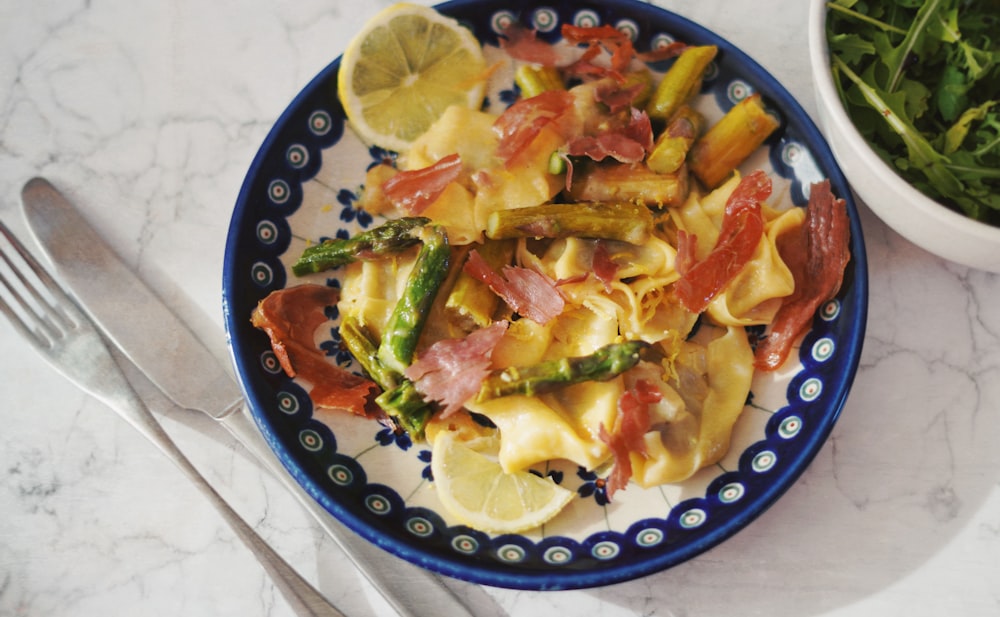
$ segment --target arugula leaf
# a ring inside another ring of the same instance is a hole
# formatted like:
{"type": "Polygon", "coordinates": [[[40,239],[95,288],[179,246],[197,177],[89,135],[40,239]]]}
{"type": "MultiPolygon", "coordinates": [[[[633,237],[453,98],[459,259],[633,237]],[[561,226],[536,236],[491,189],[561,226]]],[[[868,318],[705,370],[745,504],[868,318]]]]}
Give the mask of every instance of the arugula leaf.
{"type": "Polygon", "coordinates": [[[989,111],[998,101],[988,101],[981,106],[966,109],[958,119],[945,133],[945,144],[943,152],[946,154],[952,154],[958,150],[968,134],[972,122],[976,120],[982,120],[986,118],[989,111]]]}
{"type": "Polygon", "coordinates": [[[835,50],[837,56],[851,63],[856,63],[861,61],[865,55],[874,55],[876,51],[874,44],[867,40],[856,34],[847,34],[830,37],[829,42],[831,50],[835,50]]]}
{"type": "Polygon", "coordinates": [[[919,9],[903,41],[883,55],[882,59],[886,64],[889,70],[888,80],[883,88],[888,92],[894,92],[899,86],[912,54],[919,55],[924,48],[924,42],[929,30],[938,18],[938,14],[946,0],[927,0],[919,9]]]}
{"type": "Polygon", "coordinates": [[[970,84],[966,80],[966,74],[960,69],[953,65],[947,65],[943,71],[940,85],[935,95],[935,101],[938,109],[943,119],[950,122],[955,121],[967,109],[970,84]]]}

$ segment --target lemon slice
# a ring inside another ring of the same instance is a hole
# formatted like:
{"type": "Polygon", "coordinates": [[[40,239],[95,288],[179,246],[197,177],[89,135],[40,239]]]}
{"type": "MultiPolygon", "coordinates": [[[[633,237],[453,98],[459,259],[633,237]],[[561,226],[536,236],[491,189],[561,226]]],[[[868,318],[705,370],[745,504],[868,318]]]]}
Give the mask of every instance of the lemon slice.
{"type": "Polygon", "coordinates": [[[432,449],[431,467],[438,496],[444,508],[462,523],[478,530],[491,533],[515,533],[536,528],[553,518],[570,502],[575,493],[528,471],[505,473],[496,460],[471,448],[458,438],[454,431],[441,431],[435,437],[432,449]]]}
{"type": "Polygon", "coordinates": [[[478,110],[484,100],[487,71],[481,46],[472,33],[456,21],[441,14],[432,8],[403,3],[388,7],[374,16],[353,39],[342,56],[338,79],[338,94],[348,119],[364,142],[401,153],[436,121],[450,105],[459,105],[478,110]]]}

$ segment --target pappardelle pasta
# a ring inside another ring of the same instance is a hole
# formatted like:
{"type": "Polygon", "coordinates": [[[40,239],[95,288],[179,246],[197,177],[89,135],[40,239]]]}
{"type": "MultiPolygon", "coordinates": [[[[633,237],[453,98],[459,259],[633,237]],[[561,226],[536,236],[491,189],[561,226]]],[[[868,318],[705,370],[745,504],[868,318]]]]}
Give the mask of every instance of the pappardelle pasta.
{"type": "Polygon", "coordinates": [[[429,441],[445,430],[470,440],[490,436],[503,472],[514,473],[557,459],[592,469],[609,469],[608,497],[632,482],[643,487],[682,481],[727,453],[733,428],[746,403],[754,373],[779,368],[820,305],[837,293],[850,253],[845,203],[832,196],[827,182],[813,185],[808,208],[771,203],[771,180],[760,170],[742,174],[737,168],[778,126],[757,94],[748,97],[710,127],[691,103],[716,49],[676,44],[652,57],[634,52],[627,37],[609,27],[565,28],[556,63],[538,63],[538,40],[515,24],[493,55],[513,69],[520,97],[500,113],[452,105],[392,163],[369,169],[360,206],[385,220],[349,239],[330,240],[307,247],[292,269],[299,275],[340,267],[343,280],[339,294],[302,285],[273,293],[254,312],[253,323],[267,332],[286,372],[312,383],[315,404],[373,417],[429,441]],[[365,372],[360,377],[332,366],[309,344],[325,303],[338,305],[342,341],[365,372]],[[644,61],[676,57],[663,76],[652,72],[644,61]],[[768,328],[760,343],[748,337],[749,325],[768,328]]]}

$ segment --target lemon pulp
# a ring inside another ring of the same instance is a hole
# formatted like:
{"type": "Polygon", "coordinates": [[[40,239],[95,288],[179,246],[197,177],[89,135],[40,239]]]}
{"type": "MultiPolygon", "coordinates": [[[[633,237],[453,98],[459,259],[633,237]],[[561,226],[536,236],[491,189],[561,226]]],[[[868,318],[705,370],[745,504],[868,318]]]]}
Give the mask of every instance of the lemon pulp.
{"type": "Polygon", "coordinates": [[[505,473],[498,462],[493,458],[468,446],[451,431],[442,431],[434,437],[431,466],[438,497],[445,509],[462,523],[479,530],[492,533],[516,533],[537,528],[557,515],[573,498],[574,492],[557,485],[551,480],[527,471],[505,473]]]}
{"type": "Polygon", "coordinates": [[[390,6],[372,18],[352,41],[342,56],[338,77],[338,95],[349,120],[364,142],[391,150],[403,151],[453,104],[478,110],[485,95],[486,67],[480,44],[469,30],[429,7],[401,3],[390,6]]]}

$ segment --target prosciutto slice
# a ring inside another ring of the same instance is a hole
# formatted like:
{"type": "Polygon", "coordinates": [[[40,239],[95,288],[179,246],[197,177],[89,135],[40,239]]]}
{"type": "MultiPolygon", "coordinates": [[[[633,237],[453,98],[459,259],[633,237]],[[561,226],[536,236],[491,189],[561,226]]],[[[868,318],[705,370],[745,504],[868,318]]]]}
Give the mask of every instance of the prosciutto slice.
{"type": "Polygon", "coordinates": [[[623,394],[618,403],[618,410],[613,431],[609,433],[603,424],[599,427],[599,437],[611,450],[614,460],[614,465],[605,486],[609,501],[615,492],[626,487],[632,475],[631,452],[646,455],[644,436],[651,428],[652,423],[649,405],[660,401],[662,397],[660,390],[650,381],[639,379],[634,386],[623,394]]]}
{"type": "Polygon", "coordinates": [[[603,284],[606,291],[610,292],[612,283],[618,270],[618,266],[612,259],[606,244],[603,240],[597,240],[592,258],[592,269],[594,274],[603,284]]]}
{"type": "Polygon", "coordinates": [[[557,288],[556,283],[543,274],[530,269],[516,266],[504,266],[502,273],[495,272],[476,250],[471,250],[464,266],[464,271],[485,283],[516,312],[540,324],[544,324],[556,317],[563,311],[565,300],[557,288]]]}
{"type": "Polygon", "coordinates": [[[537,30],[527,28],[518,22],[511,22],[503,31],[499,39],[500,47],[506,51],[508,55],[517,60],[550,67],[555,66],[558,60],[558,54],[552,45],[545,41],[537,38],[537,30]]]}
{"type": "Polygon", "coordinates": [[[577,76],[610,77],[621,83],[625,80],[624,73],[636,54],[630,38],[623,32],[610,25],[590,27],[580,27],[565,23],[560,30],[564,39],[571,43],[585,44],[589,47],[578,60],[565,69],[568,74],[577,76]],[[598,65],[594,61],[602,48],[610,54],[609,66],[598,65]]]}
{"type": "Polygon", "coordinates": [[[850,227],[845,201],[834,197],[828,179],[812,185],[804,223],[798,236],[793,236],[789,242],[779,245],[779,251],[792,273],[795,281],[795,291],[781,305],[771,326],[771,330],[758,346],[755,353],[755,366],[762,370],[771,371],[781,366],[787,358],[795,341],[809,326],[818,307],[836,295],[841,287],[846,266],[850,259],[850,227]]]}
{"type": "Polygon", "coordinates": [[[497,154],[500,158],[509,164],[528,148],[545,127],[559,121],[573,106],[573,94],[567,91],[553,90],[525,99],[519,100],[506,109],[495,121],[493,127],[499,138],[497,154]]]}
{"type": "Polygon", "coordinates": [[[258,304],[251,316],[251,323],[269,335],[272,348],[282,368],[289,377],[299,376],[313,385],[309,394],[315,406],[346,410],[357,415],[370,416],[367,410],[369,398],[379,388],[374,382],[327,362],[324,353],[314,345],[314,331],[327,320],[325,308],[337,303],[340,290],[322,285],[307,284],[272,292],[258,304]]]}
{"type": "Polygon", "coordinates": [[[444,339],[433,344],[403,373],[426,398],[439,402],[444,406],[441,417],[445,418],[460,410],[466,401],[477,395],[484,379],[490,374],[492,352],[506,331],[508,323],[502,320],[472,333],[463,339],[444,339]]]}
{"type": "Polygon", "coordinates": [[[562,24],[560,31],[565,40],[574,44],[605,44],[612,45],[621,44],[629,40],[628,35],[624,32],[611,25],[606,24],[599,26],[578,26],[571,24],[562,24]]]}
{"type": "Polygon", "coordinates": [[[630,108],[638,95],[641,93],[644,87],[642,83],[629,86],[622,86],[612,81],[606,81],[598,84],[595,88],[594,96],[597,101],[606,105],[610,113],[614,114],[630,108]]]}
{"type": "Polygon", "coordinates": [[[761,204],[771,193],[771,181],[763,171],[755,171],[742,179],[728,199],[718,239],[714,248],[703,261],[695,261],[695,245],[696,239],[682,230],[678,232],[678,255],[676,265],[681,277],[676,284],[677,297],[685,308],[695,314],[705,310],[710,302],[743,267],[751,258],[763,234],[764,226],[761,204]]]}
{"type": "Polygon", "coordinates": [[[648,63],[653,63],[660,62],[677,57],[688,47],[688,44],[683,42],[673,42],[668,44],[661,46],[646,52],[637,53],[637,58],[642,61],[648,63]]]}
{"type": "Polygon", "coordinates": [[[640,111],[633,108],[629,122],[623,126],[605,131],[597,135],[577,137],[567,145],[568,154],[572,156],[586,156],[598,162],[610,157],[622,163],[637,163],[642,161],[653,144],[652,130],[649,118],[644,111],[640,111]]]}
{"type": "Polygon", "coordinates": [[[383,194],[395,207],[412,216],[418,216],[437,199],[448,185],[460,176],[462,169],[462,162],[458,154],[450,154],[430,166],[422,169],[401,171],[382,184],[383,194]]]}

